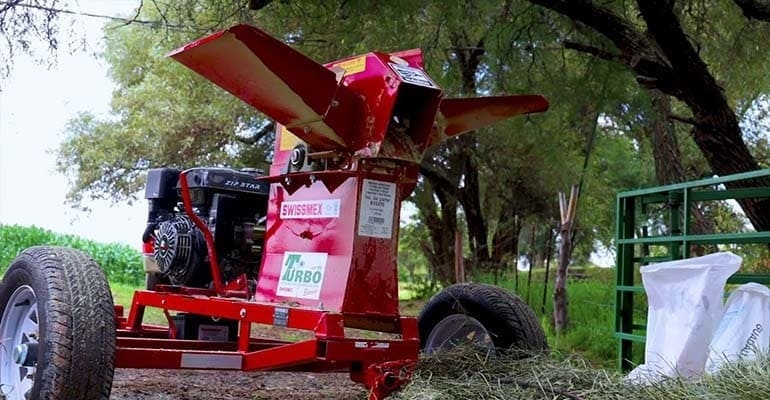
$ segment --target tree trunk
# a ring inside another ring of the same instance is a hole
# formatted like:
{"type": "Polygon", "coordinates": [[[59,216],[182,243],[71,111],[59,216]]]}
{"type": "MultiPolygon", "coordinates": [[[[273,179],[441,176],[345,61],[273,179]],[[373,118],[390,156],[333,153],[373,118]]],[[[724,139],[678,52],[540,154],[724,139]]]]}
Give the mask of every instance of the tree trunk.
{"type": "MultiPolygon", "coordinates": [[[[434,150],[434,154],[426,154],[420,165],[420,172],[430,184],[427,189],[432,190],[440,204],[441,211],[439,216],[432,196],[425,196],[417,205],[426,216],[432,215],[432,223],[428,225],[434,252],[431,256],[431,266],[440,280],[444,283],[453,281],[454,271],[454,233],[457,229],[457,205],[461,205],[464,211],[473,263],[466,265],[466,273],[471,275],[473,266],[489,261],[488,232],[481,205],[481,193],[476,155],[477,144],[474,132],[468,132],[458,137],[451,139],[439,149],[434,150]]],[[[473,44],[466,36],[464,32],[449,34],[453,45],[453,56],[447,61],[458,65],[462,79],[461,93],[476,95],[475,76],[484,53],[483,40],[473,44]]]]}
{"type": "Polygon", "coordinates": [[[567,328],[569,323],[568,312],[568,308],[569,302],[566,288],[567,284],[567,275],[573,248],[573,227],[579,192],[577,185],[573,185],[570,194],[569,201],[566,200],[563,193],[559,193],[559,202],[560,206],[561,222],[559,234],[561,239],[557,272],[554,286],[554,296],[553,294],[554,308],[553,314],[554,322],[554,327],[557,334],[563,333],[567,328]]]}
{"type": "MultiPolygon", "coordinates": [[[[673,2],[661,0],[638,0],[640,10],[653,36],[674,69],[675,83],[666,84],[660,89],[675,96],[686,103],[692,110],[695,122],[692,135],[696,143],[716,174],[721,176],[760,169],[759,165],[751,154],[743,139],[737,116],[729,104],[724,93],[687,37],[672,9],[673,2]]],[[[770,206],[770,200],[741,199],[737,201],[757,230],[770,230],[770,213],[765,212],[770,206]]],[[[725,185],[730,188],[755,187],[759,182],[740,181],[725,185]]],[[[770,185],[770,179],[763,179],[763,185],[770,185]]]]}
{"type": "MultiPolygon", "coordinates": [[[[463,184],[459,198],[464,211],[468,230],[469,245],[475,266],[490,261],[490,254],[488,246],[488,235],[487,224],[482,211],[480,183],[476,155],[478,146],[475,132],[468,132],[455,139],[452,154],[453,162],[460,167],[463,184]]],[[[459,68],[462,78],[461,82],[462,86],[461,91],[464,95],[476,96],[476,75],[480,64],[485,52],[483,39],[476,41],[470,40],[465,32],[454,32],[449,36],[453,47],[454,59],[459,68]]]]}
{"type": "Polygon", "coordinates": [[[447,196],[441,189],[433,189],[429,183],[427,187],[417,190],[414,197],[422,219],[426,226],[430,237],[430,243],[423,244],[422,248],[434,277],[441,283],[445,285],[454,283],[454,233],[457,227],[456,214],[456,203],[451,196],[447,196]],[[434,192],[439,200],[440,209],[440,214],[433,197],[434,192]]]}
{"type": "Polygon", "coordinates": [[[649,118],[648,133],[655,165],[655,173],[658,184],[663,185],[683,182],[687,180],[681,154],[675,133],[675,128],[669,118],[671,114],[671,104],[669,96],[655,89],[650,89],[649,93],[652,101],[653,111],[649,118]]]}
{"type": "MultiPolygon", "coordinates": [[[[626,66],[637,75],[637,80],[642,87],[657,89],[686,103],[693,115],[691,135],[716,175],[721,176],[760,169],[743,140],[736,115],[729,105],[722,89],[718,84],[683,30],[673,9],[674,0],[638,0],[637,5],[647,26],[647,32],[641,32],[635,22],[616,13],[612,8],[589,1],[557,0],[529,0],[559,13],[573,20],[589,26],[612,42],[619,52],[595,46],[565,41],[566,47],[626,66]]],[[[739,203],[756,230],[770,230],[770,213],[765,212],[770,206],[770,200],[740,199],[739,203]]],[[[728,188],[770,186],[770,178],[750,180],[726,184],[728,188]]]]}
{"type": "Polygon", "coordinates": [[[486,263],[490,260],[490,254],[488,246],[488,231],[486,221],[482,212],[480,186],[478,167],[475,156],[476,140],[474,133],[468,133],[458,138],[458,143],[461,147],[457,153],[463,160],[463,175],[464,185],[462,192],[461,202],[465,214],[468,231],[469,245],[474,262],[478,265],[486,263]]]}
{"type": "MultiPolygon", "coordinates": [[[[685,182],[693,177],[687,177],[686,171],[682,163],[682,158],[676,136],[675,128],[670,118],[672,111],[669,96],[657,90],[653,89],[649,91],[652,98],[653,114],[650,119],[648,137],[649,135],[655,166],[656,177],[658,184],[663,185],[685,182]]],[[[705,215],[696,204],[690,210],[693,219],[692,234],[705,234],[714,232],[714,224],[712,219],[705,215]]],[[[705,255],[709,246],[700,245],[694,245],[691,252],[695,255],[705,255]]]]}
{"type": "Polygon", "coordinates": [[[553,300],[554,302],[554,327],[557,334],[564,332],[569,325],[568,310],[569,303],[566,289],[567,279],[567,272],[570,261],[572,251],[571,228],[571,222],[561,223],[559,235],[561,241],[560,245],[558,265],[554,288],[553,300]]]}
{"type": "Polygon", "coordinates": [[[492,250],[492,262],[498,264],[503,262],[506,256],[517,257],[518,241],[521,228],[518,222],[520,217],[512,212],[502,212],[492,240],[493,249],[492,250]]]}

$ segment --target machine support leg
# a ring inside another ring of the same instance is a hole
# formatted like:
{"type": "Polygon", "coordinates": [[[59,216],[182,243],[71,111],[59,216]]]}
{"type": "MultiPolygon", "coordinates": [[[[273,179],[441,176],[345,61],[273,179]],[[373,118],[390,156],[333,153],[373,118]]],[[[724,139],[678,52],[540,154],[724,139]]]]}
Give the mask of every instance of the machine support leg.
{"type": "Polygon", "coordinates": [[[366,369],[364,375],[364,382],[369,391],[369,400],[381,400],[387,397],[391,393],[397,390],[411,379],[412,374],[417,365],[417,360],[399,360],[374,364],[370,364],[366,369]]]}

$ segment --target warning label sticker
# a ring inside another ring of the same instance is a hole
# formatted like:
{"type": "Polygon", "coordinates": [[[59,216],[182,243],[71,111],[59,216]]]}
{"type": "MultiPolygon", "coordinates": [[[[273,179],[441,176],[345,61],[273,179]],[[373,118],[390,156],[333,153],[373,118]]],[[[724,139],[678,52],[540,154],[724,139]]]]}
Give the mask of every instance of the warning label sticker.
{"type": "Polygon", "coordinates": [[[307,299],[319,299],[325,271],[328,255],[327,253],[302,252],[285,252],[284,256],[278,285],[275,293],[280,296],[307,299]]]}
{"type": "Polygon", "coordinates": [[[281,151],[290,150],[294,148],[298,144],[303,142],[299,138],[288,130],[285,126],[281,125],[280,127],[279,138],[280,144],[279,148],[281,151]]]}
{"type": "Polygon", "coordinates": [[[337,218],[340,214],[340,199],[328,199],[326,200],[292,201],[284,201],[280,207],[280,219],[295,219],[318,218],[337,218]]]}
{"type": "Polygon", "coordinates": [[[416,85],[428,87],[433,88],[437,87],[433,82],[422,70],[405,65],[400,65],[392,63],[389,63],[390,67],[395,71],[404,82],[416,85]]]}
{"type": "Polygon", "coordinates": [[[361,202],[359,216],[358,235],[371,237],[391,239],[393,231],[393,219],[395,203],[396,186],[395,183],[386,182],[364,179],[362,187],[361,202]]]}
{"type": "Polygon", "coordinates": [[[362,72],[366,69],[366,57],[362,56],[336,64],[335,65],[345,70],[345,75],[349,76],[357,73],[362,72]]]}

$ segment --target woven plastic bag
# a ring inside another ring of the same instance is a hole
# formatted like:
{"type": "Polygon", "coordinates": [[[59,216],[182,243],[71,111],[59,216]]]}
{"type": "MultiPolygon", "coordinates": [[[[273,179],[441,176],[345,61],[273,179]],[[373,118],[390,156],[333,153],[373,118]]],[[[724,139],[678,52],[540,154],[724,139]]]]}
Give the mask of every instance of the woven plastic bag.
{"type": "Polygon", "coordinates": [[[706,371],[713,374],[717,372],[725,363],[740,360],[752,360],[760,353],[767,353],[770,346],[770,288],[756,283],[747,283],[733,290],[728,298],[724,314],[711,342],[706,371]]]}
{"type": "Polygon", "coordinates": [[[667,377],[681,377],[686,378],[701,375],[704,371],[709,352],[709,345],[723,313],[724,287],[728,278],[740,268],[741,257],[728,252],[722,252],[699,257],[648,265],[640,269],[643,283],[648,299],[647,334],[645,352],[645,363],[632,370],[626,381],[637,383],[652,383],[667,377]]]}

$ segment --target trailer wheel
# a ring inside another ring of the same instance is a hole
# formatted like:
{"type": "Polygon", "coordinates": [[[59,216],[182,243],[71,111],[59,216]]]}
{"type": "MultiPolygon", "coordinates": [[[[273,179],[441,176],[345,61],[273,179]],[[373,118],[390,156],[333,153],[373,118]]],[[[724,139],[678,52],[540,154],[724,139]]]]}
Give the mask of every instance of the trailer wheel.
{"type": "Polygon", "coordinates": [[[103,271],[91,258],[76,250],[59,247],[40,247],[28,248],[15,259],[6,273],[0,286],[0,308],[2,315],[0,322],[0,398],[10,400],[44,399],[59,400],[107,400],[110,395],[114,368],[116,339],[116,323],[112,296],[103,271]]]}
{"type": "Polygon", "coordinates": [[[519,297],[501,288],[489,285],[468,283],[451,285],[431,298],[418,317],[418,324],[421,348],[427,355],[467,344],[478,346],[499,352],[506,352],[517,349],[527,355],[548,350],[547,341],[543,330],[533,310],[519,297]]]}

